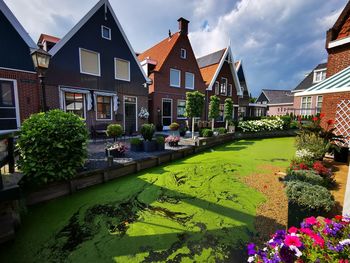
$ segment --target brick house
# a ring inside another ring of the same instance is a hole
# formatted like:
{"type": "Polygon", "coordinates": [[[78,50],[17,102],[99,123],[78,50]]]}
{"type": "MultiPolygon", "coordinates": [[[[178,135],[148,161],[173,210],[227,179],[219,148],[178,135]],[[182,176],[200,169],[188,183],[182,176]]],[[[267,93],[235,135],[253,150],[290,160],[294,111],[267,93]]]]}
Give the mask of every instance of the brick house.
{"type": "Polygon", "coordinates": [[[323,125],[327,127],[326,120],[335,120],[335,126],[338,134],[341,134],[347,137],[349,144],[350,140],[350,1],[346,6],[331,29],[327,30],[326,49],[328,53],[327,72],[327,79],[311,87],[303,92],[297,93],[294,95],[299,97],[314,96],[323,96],[323,101],[321,111],[325,116],[323,120],[323,125]]]}
{"type": "Polygon", "coordinates": [[[31,114],[39,111],[40,107],[39,85],[36,71],[35,71],[31,56],[31,49],[37,49],[36,45],[14,15],[2,0],[0,0],[0,33],[1,37],[0,46],[0,133],[17,130],[20,126],[21,122],[30,116],[31,114]]]}
{"type": "Polygon", "coordinates": [[[239,97],[242,97],[243,94],[241,89],[234,62],[230,46],[226,48],[212,53],[199,58],[197,60],[203,79],[206,85],[206,98],[205,115],[207,120],[209,120],[208,117],[210,97],[214,95],[218,96],[220,100],[220,117],[216,121],[216,125],[224,124],[224,103],[226,98],[232,98],[234,105],[234,110],[233,115],[234,119],[238,118],[238,106],[239,97]]]}
{"type": "Polygon", "coordinates": [[[49,108],[60,108],[68,112],[72,112],[85,119],[88,126],[92,129],[112,123],[120,123],[128,135],[137,131],[146,120],[138,118],[138,114],[142,108],[148,109],[147,86],[148,79],[144,73],[128,40],[108,0],[101,0],[60,40],[52,36],[42,35],[39,40],[52,56],[49,69],[46,74],[47,104],[49,108]]]}
{"type": "Polygon", "coordinates": [[[173,34],[169,33],[168,37],[137,56],[147,75],[153,81],[149,87],[149,109],[150,115],[149,122],[162,125],[166,130],[172,122],[184,123],[186,119],[184,115],[185,111],[185,106],[186,92],[197,90],[205,94],[206,87],[201,75],[191,44],[188,37],[188,27],[189,21],[183,18],[178,18],[179,27],[179,31],[173,34]]]}
{"type": "Polygon", "coordinates": [[[289,114],[293,112],[293,104],[294,98],[290,90],[279,90],[267,89],[263,89],[261,93],[257,99],[255,103],[260,105],[265,105],[267,106],[266,111],[266,115],[269,116],[281,116],[289,114]]]}

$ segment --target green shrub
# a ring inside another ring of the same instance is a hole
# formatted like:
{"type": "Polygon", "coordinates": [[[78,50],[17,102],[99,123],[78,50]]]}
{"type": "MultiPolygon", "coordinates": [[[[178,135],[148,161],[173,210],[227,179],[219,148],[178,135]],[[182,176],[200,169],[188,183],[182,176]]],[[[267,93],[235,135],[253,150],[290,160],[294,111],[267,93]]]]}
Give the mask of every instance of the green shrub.
{"type": "Polygon", "coordinates": [[[314,171],[312,170],[290,170],[287,175],[284,179],[286,181],[300,181],[309,183],[314,185],[318,185],[325,186],[325,182],[323,178],[314,171]]]}
{"type": "Polygon", "coordinates": [[[24,175],[21,181],[25,186],[31,187],[35,187],[54,182],[71,179],[76,175],[77,169],[83,165],[87,156],[87,149],[88,131],[83,120],[71,113],[66,113],[60,110],[54,110],[44,113],[33,114],[30,118],[24,121],[21,128],[19,138],[17,142],[19,147],[20,157],[18,164],[20,169],[24,175]]]}
{"type": "Polygon", "coordinates": [[[165,138],[162,136],[157,136],[156,139],[157,143],[160,144],[164,144],[165,142],[165,138]]]}
{"type": "Polygon", "coordinates": [[[283,129],[286,130],[290,129],[290,125],[292,120],[290,116],[289,115],[285,115],[280,117],[283,122],[283,129]]]}
{"type": "Polygon", "coordinates": [[[139,138],[131,138],[130,140],[130,144],[133,145],[141,145],[142,144],[142,140],[139,138]]]}
{"type": "Polygon", "coordinates": [[[171,123],[169,127],[171,129],[169,130],[176,131],[179,129],[180,125],[178,123],[174,122],[172,123],[171,123]]]}
{"type": "Polygon", "coordinates": [[[299,125],[299,122],[294,120],[292,121],[291,121],[290,125],[290,129],[298,129],[299,125]]]}
{"type": "Polygon", "coordinates": [[[141,134],[145,141],[152,141],[153,136],[155,132],[155,128],[153,124],[143,124],[141,128],[141,134]]]}
{"type": "Polygon", "coordinates": [[[227,132],[227,130],[223,127],[219,127],[221,128],[216,128],[215,131],[219,133],[217,134],[223,135],[221,134],[226,134],[227,132]]]}
{"type": "Polygon", "coordinates": [[[200,132],[200,136],[203,137],[212,137],[213,135],[213,131],[210,129],[202,129],[200,132]]]}
{"type": "Polygon", "coordinates": [[[329,190],[322,186],[309,184],[309,183],[298,181],[292,181],[287,184],[286,191],[289,202],[296,204],[301,207],[309,209],[309,210],[322,211],[328,212],[333,208],[335,203],[334,199],[329,190]]]}
{"type": "Polygon", "coordinates": [[[109,124],[107,127],[107,128],[106,132],[107,136],[114,138],[115,141],[117,139],[115,138],[121,137],[123,133],[123,129],[121,125],[117,124],[109,124]]]}

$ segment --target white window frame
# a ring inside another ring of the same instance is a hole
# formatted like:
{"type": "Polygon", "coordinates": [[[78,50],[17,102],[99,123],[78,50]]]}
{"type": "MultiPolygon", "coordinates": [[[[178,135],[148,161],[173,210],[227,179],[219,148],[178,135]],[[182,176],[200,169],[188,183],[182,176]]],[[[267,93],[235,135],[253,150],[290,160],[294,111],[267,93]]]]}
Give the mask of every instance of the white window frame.
{"type": "Polygon", "coordinates": [[[219,81],[215,81],[215,85],[214,88],[215,90],[214,91],[215,95],[220,95],[220,82],[219,81]]]}
{"type": "MultiPolygon", "coordinates": [[[[65,93],[71,93],[82,94],[83,96],[83,103],[84,113],[84,117],[81,119],[86,120],[87,116],[87,107],[86,98],[86,94],[78,91],[78,90],[75,92],[73,92],[61,90],[62,94],[63,102],[63,109],[66,113],[67,112],[66,101],[65,93]]],[[[76,116],[78,116],[77,114],[76,116]]]]}
{"type": "Polygon", "coordinates": [[[181,58],[183,59],[187,59],[187,50],[183,48],[181,48],[180,55],[181,58]],[[184,57],[183,55],[184,53],[184,57]]]}
{"type": "Polygon", "coordinates": [[[318,97],[317,95],[316,102],[316,108],[315,106],[316,110],[316,114],[322,113],[321,112],[321,111],[323,104],[323,97],[324,96],[320,95],[318,97]],[[318,107],[318,105],[320,102],[320,98],[322,98],[321,107],[318,107]]]}
{"type": "MultiPolygon", "coordinates": [[[[163,115],[164,111],[163,106],[163,101],[166,101],[171,102],[171,119],[170,123],[174,122],[173,121],[173,99],[169,98],[162,98],[161,103],[162,103],[161,112],[161,120],[162,126],[163,124],[163,115]]],[[[164,127],[162,128],[169,129],[169,126],[163,126],[164,127]]]]}
{"type": "Polygon", "coordinates": [[[221,88],[224,84],[224,82],[220,84],[220,91],[220,95],[227,96],[228,83],[228,79],[223,77],[222,76],[221,80],[225,80],[226,87],[225,92],[226,93],[222,93],[221,90],[222,92],[221,88]]]}
{"type": "Polygon", "coordinates": [[[223,113],[222,118],[222,120],[214,120],[219,123],[223,123],[225,121],[224,118],[224,112],[225,108],[224,108],[224,104],[220,103],[219,106],[219,112],[221,112],[220,107],[222,107],[223,108],[222,115],[223,113]]]}
{"type": "Polygon", "coordinates": [[[79,58],[80,68],[80,72],[81,74],[85,74],[89,75],[96,76],[100,77],[101,75],[101,70],[100,57],[100,53],[95,51],[90,50],[83,48],[79,48],[79,58]],[[98,65],[99,73],[97,74],[86,72],[85,73],[82,69],[82,65],[81,52],[83,50],[89,52],[94,53],[98,55],[98,65]]]}
{"type": "Polygon", "coordinates": [[[115,80],[119,80],[126,81],[130,82],[131,77],[130,66],[130,61],[124,59],[118,58],[115,57],[114,60],[114,72],[115,80]],[[117,60],[127,62],[128,64],[128,77],[127,79],[119,78],[117,76],[116,68],[117,70],[116,64],[117,60]]]}
{"type": "Polygon", "coordinates": [[[307,115],[307,116],[311,115],[312,103],[312,96],[305,96],[301,97],[301,115],[307,115]],[[308,102],[308,98],[310,98],[310,107],[304,108],[303,107],[303,98],[307,99],[306,100],[306,103],[305,103],[307,107],[308,102]]]}
{"type": "Polygon", "coordinates": [[[110,28],[106,26],[102,25],[101,28],[101,34],[102,38],[107,40],[111,40],[111,28],[110,28]],[[109,38],[104,36],[103,34],[103,30],[106,29],[109,31],[109,38]]]}
{"type": "Polygon", "coordinates": [[[105,95],[94,94],[95,104],[95,113],[96,121],[112,121],[113,119],[113,97],[114,95],[109,96],[105,95]],[[98,102],[97,101],[97,97],[109,97],[111,101],[111,115],[110,113],[111,118],[109,119],[102,119],[98,118],[98,110],[97,106],[98,102]]]}
{"type": "Polygon", "coordinates": [[[181,71],[177,69],[171,68],[170,67],[169,78],[169,82],[171,87],[173,87],[180,88],[181,86],[181,71]],[[178,76],[178,83],[180,84],[176,85],[173,85],[171,82],[171,72],[174,71],[175,73],[175,71],[179,73],[178,76]]]}
{"type": "Polygon", "coordinates": [[[0,134],[3,133],[11,132],[16,131],[20,128],[21,123],[20,118],[19,101],[18,95],[17,80],[14,79],[0,78],[0,80],[5,81],[13,82],[15,104],[16,116],[17,129],[13,130],[0,130],[0,134]]]}
{"type": "Polygon", "coordinates": [[[313,79],[313,83],[318,83],[322,81],[326,78],[326,69],[317,69],[319,70],[314,70],[313,79]],[[323,73],[325,74],[325,78],[320,80],[317,80],[317,75],[318,73],[323,74],[323,73]]]}
{"type": "Polygon", "coordinates": [[[233,94],[232,95],[233,89],[233,85],[232,84],[228,84],[227,92],[227,96],[231,97],[233,94]]]}
{"type": "Polygon", "coordinates": [[[180,99],[177,100],[176,111],[177,115],[177,119],[181,119],[179,120],[184,119],[188,119],[185,117],[179,117],[178,114],[177,110],[178,108],[179,102],[185,102],[185,108],[186,106],[186,100],[180,99]]]}
{"type": "MultiPolygon", "coordinates": [[[[136,103],[136,112],[135,116],[136,120],[136,131],[138,131],[138,123],[139,125],[138,120],[138,97],[136,96],[132,96],[124,95],[123,98],[123,128],[125,131],[125,103],[126,105],[125,100],[125,98],[129,97],[132,98],[136,98],[135,105],[136,103]]],[[[132,104],[134,103],[130,103],[128,104],[132,104]]]]}
{"type": "Polygon", "coordinates": [[[195,77],[194,73],[189,72],[185,72],[185,88],[187,89],[194,90],[195,88],[195,77]],[[186,84],[186,79],[188,75],[192,75],[193,87],[188,87],[186,84]]]}

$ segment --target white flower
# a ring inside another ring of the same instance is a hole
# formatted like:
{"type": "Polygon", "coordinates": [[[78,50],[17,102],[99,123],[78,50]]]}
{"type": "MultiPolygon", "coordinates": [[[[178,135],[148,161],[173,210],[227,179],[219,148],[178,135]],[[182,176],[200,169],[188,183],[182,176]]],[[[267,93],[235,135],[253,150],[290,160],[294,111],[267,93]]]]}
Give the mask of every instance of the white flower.
{"type": "Polygon", "coordinates": [[[344,246],[345,245],[349,245],[350,243],[350,239],[347,239],[340,241],[339,244],[344,246]]]}
{"type": "Polygon", "coordinates": [[[144,119],[148,119],[149,115],[148,111],[146,111],[148,110],[142,107],[138,115],[139,118],[144,119]]]}
{"type": "Polygon", "coordinates": [[[296,246],[292,245],[288,247],[290,248],[290,249],[295,252],[295,256],[299,257],[298,258],[302,256],[302,253],[296,246]]]}
{"type": "Polygon", "coordinates": [[[254,262],[255,258],[254,256],[250,256],[247,261],[247,262],[251,263],[249,262],[254,262]]]}

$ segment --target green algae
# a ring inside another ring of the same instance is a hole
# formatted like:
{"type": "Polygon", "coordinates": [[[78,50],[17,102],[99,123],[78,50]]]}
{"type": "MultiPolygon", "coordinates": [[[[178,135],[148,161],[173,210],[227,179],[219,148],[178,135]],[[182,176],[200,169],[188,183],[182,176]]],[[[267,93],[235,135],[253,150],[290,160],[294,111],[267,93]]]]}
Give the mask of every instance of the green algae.
{"type": "Polygon", "coordinates": [[[293,138],[241,141],[228,144],[189,158],[158,167],[79,192],[73,195],[30,208],[27,215],[23,217],[23,224],[17,236],[16,241],[1,248],[0,253],[0,262],[194,262],[239,262],[242,257],[242,247],[255,233],[254,225],[256,206],[265,200],[263,195],[250,188],[242,182],[241,177],[260,172],[262,165],[286,166],[293,155],[293,138]]]}

